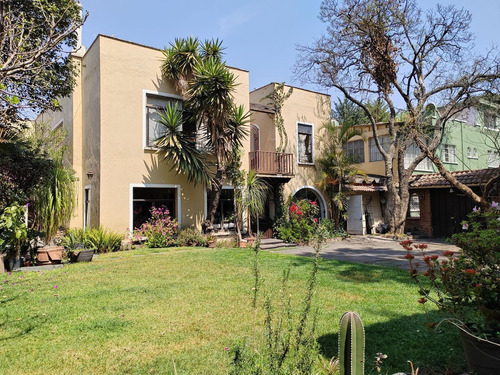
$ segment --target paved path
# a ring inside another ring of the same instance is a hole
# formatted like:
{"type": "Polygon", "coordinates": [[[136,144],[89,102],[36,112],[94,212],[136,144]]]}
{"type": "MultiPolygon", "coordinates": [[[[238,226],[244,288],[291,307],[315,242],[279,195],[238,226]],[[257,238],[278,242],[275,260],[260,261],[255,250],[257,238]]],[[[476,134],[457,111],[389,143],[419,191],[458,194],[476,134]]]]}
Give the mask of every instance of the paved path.
{"type": "MultiPolygon", "coordinates": [[[[322,249],[321,254],[322,258],[362,263],[409,268],[408,260],[404,259],[406,252],[396,240],[374,236],[352,236],[344,240],[334,241],[329,243],[322,249]]],[[[416,243],[424,243],[428,245],[426,252],[427,256],[435,254],[440,255],[444,251],[448,250],[453,251],[458,251],[457,247],[448,243],[443,239],[421,239],[413,241],[416,243]]],[[[313,248],[309,246],[298,246],[277,251],[281,253],[302,256],[313,256],[314,252],[313,248]]]]}

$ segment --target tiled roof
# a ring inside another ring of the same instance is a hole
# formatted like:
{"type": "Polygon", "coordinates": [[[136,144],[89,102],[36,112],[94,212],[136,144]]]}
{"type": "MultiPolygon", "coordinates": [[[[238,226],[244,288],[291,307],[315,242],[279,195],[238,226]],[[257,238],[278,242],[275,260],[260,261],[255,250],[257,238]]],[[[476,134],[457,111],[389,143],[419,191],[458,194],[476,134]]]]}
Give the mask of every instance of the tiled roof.
{"type": "Polygon", "coordinates": [[[275,112],[274,108],[270,106],[260,104],[256,103],[250,103],[250,110],[255,111],[269,113],[274,114],[275,112]]]}
{"type": "MultiPolygon", "coordinates": [[[[500,168],[486,168],[488,169],[475,170],[459,171],[451,172],[452,175],[460,182],[468,186],[477,186],[486,184],[490,179],[498,175],[500,172],[500,168]]],[[[447,187],[451,184],[438,173],[432,173],[430,174],[412,175],[410,179],[410,188],[423,187],[447,187]]]]}

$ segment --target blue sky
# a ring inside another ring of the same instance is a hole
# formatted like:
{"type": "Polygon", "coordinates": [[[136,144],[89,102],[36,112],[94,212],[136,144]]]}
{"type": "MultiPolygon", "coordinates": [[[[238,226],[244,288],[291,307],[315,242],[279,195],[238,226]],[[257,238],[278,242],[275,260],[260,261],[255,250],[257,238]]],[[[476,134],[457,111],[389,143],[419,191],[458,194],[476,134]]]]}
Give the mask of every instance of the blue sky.
{"type": "MultiPolygon", "coordinates": [[[[292,70],[297,57],[296,45],[309,45],[322,34],[325,28],[318,18],[321,0],[260,0],[244,1],[214,0],[210,1],[190,0],[179,1],[161,0],[143,0],[142,2],[129,0],[81,0],[84,9],[89,11],[90,15],[83,29],[83,43],[88,47],[98,34],[104,34],[159,48],[163,48],[176,37],[195,36],[201,39],[220,38],[226,48],[226,60],[229,65],[250,71],[250,90],[255,89],[273,81],[282,82],[324,92],[329,92],[317,87],[293,81],[292,70]]],[[[477,38],[477,49],[482,52],[500,36],[500,0],[445,0],[439,2],[465,8],[472,12],[472,30],[477,38]]],[[[432,6],[437,2],[432,0],[418,1],[424,9],[432,6]]]]}

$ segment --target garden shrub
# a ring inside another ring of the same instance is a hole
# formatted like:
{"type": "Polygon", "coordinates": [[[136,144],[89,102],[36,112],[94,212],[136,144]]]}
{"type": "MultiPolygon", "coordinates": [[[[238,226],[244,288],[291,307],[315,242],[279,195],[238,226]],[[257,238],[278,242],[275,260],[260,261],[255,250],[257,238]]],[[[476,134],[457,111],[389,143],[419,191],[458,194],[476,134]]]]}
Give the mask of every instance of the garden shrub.
{"type": "Polygon", "coordinates": [[[215,247],[218,248],[236,248],[238,244],[236,239],[232,238],[228,238],[226,239],[222,239],[215,242],[215,247]]]}
{"type": "Polygon", "coordinates": [[[85,230],[81,229],[68,229],[68,230],[62,240],[61,244],[69,251],[83,248],[92,249],[97,253],[105,253],[120,250],[123,237],[122,235],[101,226],[98,228],[90,228],[85,230]]]}
{"type": "Polygon", "coordinates": [[[144,237],[146,238],[146,245],[151,248],[159,248],[171,246],[175,243],[175,238],[177,233],[178,225],[177,220],[170,217],[168,208],[163,207],[157,208],[153,206],[150,211],[151,216],[146,223],[142,224],[140,228],[136,228],[134,232],[135,237],[139,238],[144,237]]]}
{"type": "Polygon", "coordinates": [[[180,230],[177,236],[176,244],[179,246],[199,246],[203,247],[207,246],[207,240],[205,235],[204,235],[198,230],[194,228],[185,228],[180,230]]]}
{"type": "Polygon", "coordinates": [[[276,235],[285,242],[298,243],[308,243],[311,239],[318,225],[319,219],[319,208],[317,202],[306,199],[303,199],[298,201],[293,201],[288,204],[288,209],[283,211],[283,216],[277,220],[275,227],[276,235]]]}

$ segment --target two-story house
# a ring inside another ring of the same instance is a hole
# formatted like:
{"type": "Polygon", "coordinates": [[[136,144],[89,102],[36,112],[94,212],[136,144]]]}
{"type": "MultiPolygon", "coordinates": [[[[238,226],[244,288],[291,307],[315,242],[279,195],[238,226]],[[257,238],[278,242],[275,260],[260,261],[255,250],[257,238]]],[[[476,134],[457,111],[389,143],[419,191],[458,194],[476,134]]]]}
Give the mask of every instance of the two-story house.
{"type": "MultiPolygon", "coordinates": [[[[498,123],[491,105],[485,104],[477,108],[472,108],[461,112],[448,122],[437,154],[444,165],[450,171],[460,180],[478,192],[492,175],[493,171],[486,170],[499,167],[498,150],[498,123]]],[[[460,223],[473,206],[463,195],[450,191],[450,184],[437,173],[437,169],[430,160],[424,159],[416,168],[410,187],[410,200],[406,227],[408,232],[429,236],[448,236],[460,228],[460,223]],[[426,174],[425,178],[418,176],[426,174]]],[[[368,181],[352,185],[349,212],[350,232],[355,233],[367,233],[374,232],[384,220],[384,209],[386,189],[384,185],[385,172],[383,159],[374,141],[371,125],[355,125],[362,130],[362,135],[352,139],[344,149],[359,162],[359,168],[368,173],[368,181]],[[356,220],[359,216],[362,220],[356,220]]],[[[384,148],[389,143],[388,124],[378,123],[379,140],[384,148]]],[[[420,151],[416,145],[412,145],[407,150],[403,164],[408,167],[420,151]]]]}
{"type": "MultiPolygon", "coordinates": [[[[179,175],[164,162],[154,146],[154,141],[162,132],[157,112],[169,102],[182,102],[183,98],[172,83],[161,76],[162,50],[99,34],[85,53],[74,57],[80,68],[75,89],[71,97],[61,99],[62,111],[42,114],[38,120],[49,122],[53,127],[64,126],[68,129],[69,153],[68,160],[76,172],[80,189],[77,209],[69,225],[73,227],[94,227],[102,225],[118,232],[130,231],[147,219],[149,209],[153,204],[166,206],[183,227],[192,226],[200,229],[207,212],[207,191],[204,186],[188,183],[185,175],[179,175]]],[[[282,113],[290,144],[284,153],[276,154],[276,133],[273,109],[264,98],[273,89],[274,83],[249,93],[249,71],[230,67],[236,78],[234,101],[251,111],[251,135],[243,144],[245,155],[242,159],[242,168],[248,171],[251,167],[274,184],[283,183],[285,194],[300,195],[314,194],[323,207],[323,216],[327,215],[322,193],[315,188],[314,158],[317,153],[315,139],[321,124],[330,118],[330,96],[296,88],[283,107],[282,113]]],[[[219,208],[219,227],[223,226],[231,215],[232,188],[225,185],[219,208]]],[[[274,217],[272,196],[269,202],[267,216],[274,217]]]]}

